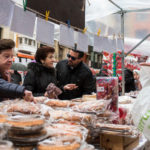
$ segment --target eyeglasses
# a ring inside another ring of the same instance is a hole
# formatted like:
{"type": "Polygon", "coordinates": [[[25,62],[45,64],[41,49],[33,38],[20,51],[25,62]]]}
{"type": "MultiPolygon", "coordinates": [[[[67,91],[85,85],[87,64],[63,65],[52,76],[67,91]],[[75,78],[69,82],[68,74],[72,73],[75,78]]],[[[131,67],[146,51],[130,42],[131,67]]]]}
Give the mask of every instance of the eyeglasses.
{"type": "Polygon", "coordinates": [[[71,54],[67,54],[67,57],[72,59],[74,61],[77,59],[79,59],[75,57],[70,55],[71,54]]]}

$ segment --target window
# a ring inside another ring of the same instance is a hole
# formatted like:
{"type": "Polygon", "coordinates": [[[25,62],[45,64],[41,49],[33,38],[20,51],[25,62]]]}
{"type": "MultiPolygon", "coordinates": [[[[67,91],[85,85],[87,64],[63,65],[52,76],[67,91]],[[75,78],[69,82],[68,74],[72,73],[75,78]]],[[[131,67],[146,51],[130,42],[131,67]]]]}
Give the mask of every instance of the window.
{"type": "Polygon", "coordinates": [[[22,44],[22,38],[20,36],[19,41],[19,43],[22,44]]]}
{"type": "Polygon", "coordinates": [[[28,44],[28,40],[29,39],[25,38],[25,44],[28,44]]]}
{"type": "Polygon", "coordinates": [[[33,46],[35,46],[35,41],[33,39],[33,46]]]}
{"type": "Polygon", "coordinates": [[[29,43],[27,44],[32,45],[32,41],[33,40],[29,39],[29,43]]]}

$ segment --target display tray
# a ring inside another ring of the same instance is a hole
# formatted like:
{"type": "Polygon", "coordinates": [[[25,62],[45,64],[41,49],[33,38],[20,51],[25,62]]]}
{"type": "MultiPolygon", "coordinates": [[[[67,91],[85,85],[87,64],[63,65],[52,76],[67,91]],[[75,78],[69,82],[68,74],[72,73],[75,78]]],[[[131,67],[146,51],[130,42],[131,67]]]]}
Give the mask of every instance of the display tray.
{"type": "Polygon", "coordinates": [[[17,135],[22,135],[31,134],[38,133],[45,127],[43,125],[40,125],[36,126],[23,128],[17,127],[13,127],[13,126],[8,129],[8,132],[11,132],[16,134],[17,135]]]}
{"type": "Polygon", "coordinates": [[[12,132],[9,131],[7,135],[7,138],[11,141],[15,143],[25,144],[25,145],[30,143],[31,144],[39,142],[47,138],[48,136],[49,138],[49,135],[45,129],[43,129],[43,130],[36,134],[28,135],[17,135],[12,132]]]}

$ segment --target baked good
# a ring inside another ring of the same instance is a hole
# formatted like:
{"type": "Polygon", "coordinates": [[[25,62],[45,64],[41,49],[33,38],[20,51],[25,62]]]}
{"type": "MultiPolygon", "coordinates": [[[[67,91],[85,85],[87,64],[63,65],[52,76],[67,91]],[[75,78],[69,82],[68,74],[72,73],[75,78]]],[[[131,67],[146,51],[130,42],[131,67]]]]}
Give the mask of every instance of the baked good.
{"type": "Polygon", "coordinates": [[[47,98],[48,97],[42,96],[38,97],[34,97],[34,101],[38,103],[44,103],[47,98]]]}
{"type": "Polygon", "coordinates": [[[51,112],[50,113],[50,119],[53,120],[57,120],[62,119],[75,122],[86,123],[90,123],[92,119],[92,115],[83,113],[76,112],[70,111],[60,110],[56,110],[51,112]]]}
{"type": "Polygon", "coordinates": [[[6,117],[7,119],[8,115],[0,113],[0,123],[2,123],[6,122],[6,117]]]}
{"type": "Polygon", "coordinates": [[[68,123],[69,124],[63,123],[53,123],[53,124],[46,126],[47,131],[51,137],[58,136],[65,136],[65,135],[69,136],[73,136],[77,137],[81,140],[86,139],[88,132],[88,130],[84,127],[80,125],[71,124],[70,122],[70,124],[68,123]]]}
{"type": "Polygon", "coordinates": [[[65,136],[63,137],[54,137],[43,141],[38,144],[37,149],[40,150],[78,150],[80,147],[81,146],[80,142],[76,141],[76,138],[75,137],[67,136],[67,137],[65,136]]]}
{"type": "Polygon", "coordinates": [[[8,105],[7,112],[18,112],[26,114],[40,114],[40,105],[29,102],[23,101],[19,101],[21,102],[14,103],[9,106],[8,105]]]}
{"type": "Polygon", "coordinates": [[[92,101],[88,101],[80,103],[77,105],[73,106],[73,108],[72,109],[76,111],[83,112],[90,112],[97,113],[101,113],[105,111],[109,103],[109,101],[103,101],[105,100],[101,101],[103,100],[94,100],[92,101]]]}
{"type": "Polygon", "coordinates": [[[120,130],[124,131],[122,130],[127,131],[128,131],[132,130],[133,126],[126,125],[114,124],[105,124],[100,123],[96,124],[96,127],[99,127],[104,129],[113,130],[117,130],[120,131],[118,130],[122,131],[120,130]]]}
{"type": "Polygon", "coordinates": [[[27,127],[40,126],[44,124],[44,122],[45,122],[43,117],[35,115],[18,115],[14,116],[11,116],[6,119],[7,124],[11,125],[9,126],[18,127],[27,127]]]}
{"type": "Polygon", "coordinates": [[[50,100],[46,100],[45,103],[47,105],[53,107],[70,107],[74,105],[76,105],[71,101],[63,100],[49,99],[50,100]]]}
{"type": "Polygon", "coordinates": [[[83,95],[82,98],[83,101],[87,101],[96,100],[96,94],[92,95],[83,95]]]}

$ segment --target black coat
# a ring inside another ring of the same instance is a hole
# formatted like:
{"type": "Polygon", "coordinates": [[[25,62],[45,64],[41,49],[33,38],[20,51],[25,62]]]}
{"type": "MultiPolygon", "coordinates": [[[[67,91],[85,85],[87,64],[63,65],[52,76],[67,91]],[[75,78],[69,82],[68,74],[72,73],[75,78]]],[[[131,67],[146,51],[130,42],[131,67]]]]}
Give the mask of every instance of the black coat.
{"type": "Polygon", "coordinates": [[[24,84],[23,84],[26,88],[27,90],[32,91],[34,96],[43,96],[46,91],[47,86],[51,83],[57,84],[56,81],[55,73],[55,69],[53,68],[47,68],[42,65],[43,64],[35,63],[30,63],[28,66],[29,71],[27,73],[24,80],[24,84]]]}
{"type": "Polygon", "coordinates": [[[1,76],[0,74],[0,101],[1,101],[6,98],[8,98],[12,99],[22,97],[24,94],[25,87],[23,86],[21,86],[17,84],[9,83],[9,82],[4,80],[1,76]]]}
{"type": "Polygon", "coordinates": [[[136,90],[135,85],[133,73],[131,70],[127,69],[125,69],[124,73],[125,71],[125,92],[127,92],[127,93],[131,91],[135,91],[136,90]]]}
{"type": "Polygon", "coordinates": [[[71,99],[80,97],[84,94],[90,94],[94,91],[95,87],[95,83],[94,78],[91,71],[88,67],[87,65],[82,62],[76,67],[77,68],[71,69],[68,65],[68,61],[66,60],[62,60],[64,61],[60,61],[56,66],[57,77],[58,85],[63,91],[63,93],[58,97],[61,99],[71,99]],[[64,91],[63,88],[66,84],[70,84],[71,83],[75,84],[79,87],[76,89],[71,91],[67,90],[64,91]]]}

